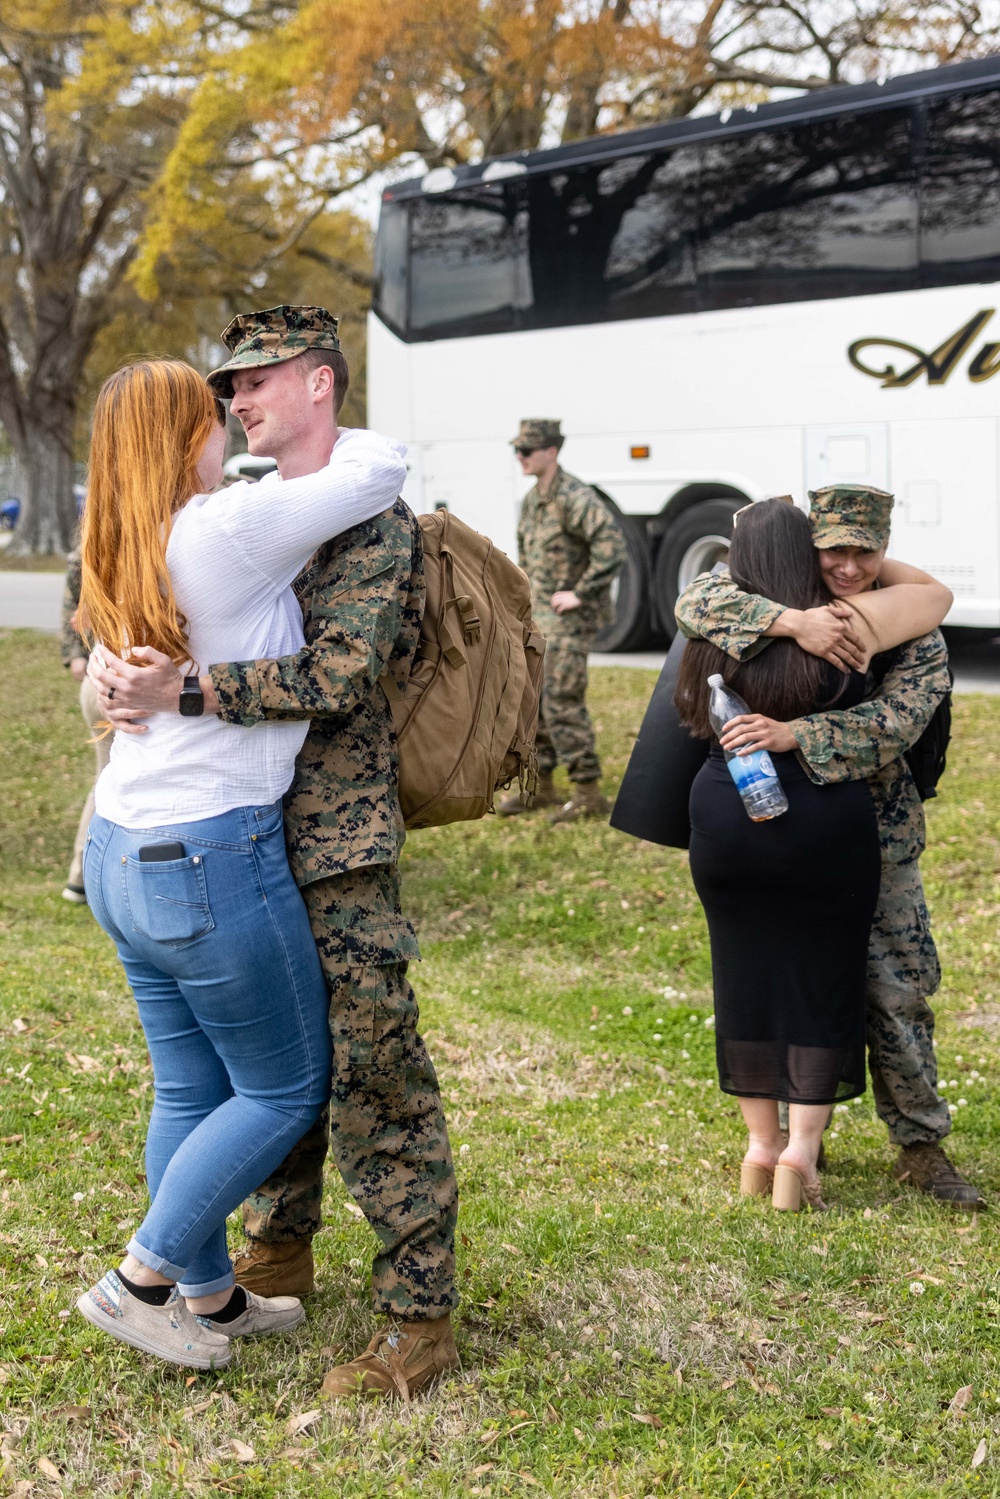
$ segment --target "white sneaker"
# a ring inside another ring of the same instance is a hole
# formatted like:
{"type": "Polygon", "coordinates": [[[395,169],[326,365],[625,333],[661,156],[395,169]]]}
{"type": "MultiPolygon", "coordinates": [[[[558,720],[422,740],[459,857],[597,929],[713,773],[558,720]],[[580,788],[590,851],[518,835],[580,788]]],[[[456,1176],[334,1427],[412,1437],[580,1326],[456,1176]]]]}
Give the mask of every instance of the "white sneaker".
{"type": "Polygon", "coordinates": [[[229,1338],[189,1311],[183,1298],[174,1286],[166,1303],[160,1307],[143,1302],[129,1292],[114,1270],[109,1270],[98,1284],[79,1298],[77,1308],[90,1323],[121,1341],[169,1362],[198,1369],[222,1369],[229,1364],[231,1357],[229,1338]]]}
{"type": "Polygon", "coordinates": [[[229,1338],[240,1336],[261,1336],[289,1330],[301,1324],[305,1319],[305,1311],[299,1299],[290,1296],[262,1297],[245,1290],[247,1302],[246,1310],[233,1320],[223,1323],[214,1320],[210,1317],[199,1316],[197,1320],[213,1331],[223,1333],[229,1338]]]}
{"type": "Polygon", "coordinates": [[[83,887],[67,884],[62,893],[62,898],[68,902],[78,904],[88,905],[86,893],[83,887]]]}

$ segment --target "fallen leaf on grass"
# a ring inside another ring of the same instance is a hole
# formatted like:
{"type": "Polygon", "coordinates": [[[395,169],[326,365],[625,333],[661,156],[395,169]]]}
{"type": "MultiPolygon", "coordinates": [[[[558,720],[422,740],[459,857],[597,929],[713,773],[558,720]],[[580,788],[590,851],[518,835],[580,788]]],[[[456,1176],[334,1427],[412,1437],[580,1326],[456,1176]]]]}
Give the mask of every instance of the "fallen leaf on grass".
{"type": "Polygon", "coordinates": [[[53,1482],[57,1483],[61,1483],[63,1478],[62,1474],[55,1464],[45,1457],[41,1457],[38,1461],[38,1470],[53,1482]]]}
{"type": "Polygon", "coordinates": [[[358,1218],[364,1218],[364,1212],[358,1205],[351,1201],[347,1201],[343,1205],[346,1211],[358,1218]]]}
{"type": "Polygon", "coordinates": [[[817,1445],[825,1451],[829,1451],[833,1449],[834,1444],[830,1439],[823,1437],[817,1437],[817,1445]]]}
{"type": "Polygon", "coordinates": [[[82,1143],[85,1145],[90,1145],[96,1143],[100,1138],[100,1130],[95,1130],[82,1137],[82,1143]]]}
{"type": "Polygon", "coordinates": [[[472,1476],[477,1477],[482,1476],[493,1469],[496,1464],[489,1462],[480,1465],[472,1470],[472,1476]]]}
{"type": "Polygon", "coordinates": [[[256,1455],[253,1446],[231,1437],[230,1442],[235,1457],[238,1462],[247,1463],[255,1461],[256,1455]]]}
{"type": "Polygon", "coordinates": [[[320,1409],[314,1409],[288,1418],[286,1425],[286,1431],[293,1436],[303,1431],[319,1419],[322,1413],[320,1409]]]}
{"type": "Polygon", "coordinates": [[[973,1387],[968,1385],[958,1389],[947,1407],[949,1414],[955,1415],[964,1411],[971,1401],[973,1387]]]}
{"type": "Polygon", "coordinates": [[[664,1424],[662,1420],[656,1414],[631,1412],[632,1419],[655,1428],[662,1428],[664,1424]]]}
{"type": "Polygon", "coordinates": [[[484,1447],[488,1447],[497,1441],[500,1437],[500,1433],[499,1429],[493,1429],[481,1435],[479,1438],[480,1445],[484,1447]]]}
{"type": "Polygon", "coordinates": [[[822,1414],[838,1417],[842,1415],[842,1409],[835,1407],[821,1407],[822,1414]]]}
{"type": "Polygon", "coordinates": [[[0,1144],[9,1145],[22,1143],[24,1138],[23,1134],[13,1134],[4,1137],[0,1137],[0,1144]]]}
{"type": "Polygon", "coordinates": [[[33,1492],[34,1486],[29,1482],[24,1480],[15,1482],[12,1493],[12,1499],[29,1499],[33,1492]]]}
{"type": "Polygon", "coordinates": [[[54,1408],[52,1414],[56,1416],[63,1416],[67,1421],[80,1420],[90,1420],[93,1416],[92,1407],[80,1405],[66,1405],[54,1408]]]}
{"type": "Polygon", "coordinates": [[[987,1444],[984,1438],[979,1443],[971,1460],[971,1468],[976,1469],[984,1462],[987,1455],[987,1444]]]}
{"type": "Polygon", "coordinates": [[[523,1252],[520,1248],[511,1244],[504,1242],[501,1243],[501,1248],[510,1253],[516,1256],[522,1256],[523,1252]]]}
{"type": "Polygon", "coordinates": [[[529,1473],[523,1470],[519,1473],[519,1477],[525,1482],[534,1487],[541,1487],[538,1480],[537,1480],[529,1473]]]}
{"type": "Polygon", "coordinates": [[[727,1390],[737,1385],[738,1381],[735,1377],[722,1381],[721,1388],[723,1390],[727,1390]]]}

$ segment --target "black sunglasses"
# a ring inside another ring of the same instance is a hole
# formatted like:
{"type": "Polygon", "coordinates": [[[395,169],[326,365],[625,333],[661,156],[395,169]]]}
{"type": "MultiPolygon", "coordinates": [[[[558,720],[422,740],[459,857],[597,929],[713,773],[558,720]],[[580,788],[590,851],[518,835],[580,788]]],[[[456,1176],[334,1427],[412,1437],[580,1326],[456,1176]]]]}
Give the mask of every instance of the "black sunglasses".
{"type": "Polygon", "coordinates": [[[541,451],[542,448],[517,445],[515,445],[514,450],[515,454],[521,457],[526,457],[537,451],[541,451]]]}

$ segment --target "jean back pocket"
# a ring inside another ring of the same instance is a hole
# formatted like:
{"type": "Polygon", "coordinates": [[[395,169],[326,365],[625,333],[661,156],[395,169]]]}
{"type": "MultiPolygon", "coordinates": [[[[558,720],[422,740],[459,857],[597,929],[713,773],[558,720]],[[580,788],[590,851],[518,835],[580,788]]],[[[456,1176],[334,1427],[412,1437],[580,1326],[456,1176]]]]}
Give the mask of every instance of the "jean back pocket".
{"type": "Polygon", "coordinates": [[[134,931],[148,939],[173,945],[188,942],[211,931],[215,925],[210,910],[202,855],[161,862],[140,862],[129,857],[123,862],[124,899],[134,931]]]}

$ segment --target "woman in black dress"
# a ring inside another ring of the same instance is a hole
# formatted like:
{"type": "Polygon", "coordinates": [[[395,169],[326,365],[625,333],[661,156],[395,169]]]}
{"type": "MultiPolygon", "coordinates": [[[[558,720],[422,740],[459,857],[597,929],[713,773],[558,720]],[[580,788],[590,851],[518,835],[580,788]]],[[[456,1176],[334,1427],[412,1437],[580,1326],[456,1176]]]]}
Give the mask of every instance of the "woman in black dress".
{"type": "MultiPolygon", "coordinates": [[[[752,747],[769,749],[788,800],[788,812],[764,823],[750,821],[717,740],[692,787],[690,863],[693,880],[706,912],[711,942],[720,1087],[738,1097],[750,1137],[741,1177],[741,1192],[754,1195],[772,1190],[775,1207],[797,1209],[803,1197],[813,1208],[823,1208],[815,1162],[832,1104],[865,1091],[865,984],[869,935],[880,884],[880,851],[875,812],[868,784],[861,780],[820,787],[811,781],[797,758],[788,721],[817,711],[855,707],[864,696],[864,674],[843,674],[788,639],[776,639],[761,654],[739,663],[705,641],[689,641],[680,669],[676,699],[681,718],[698,737],[709,738],[707,677],[716,672],[748,702],[757,731],[752,747]],[[789,1138],[786,1146],[778,1126],[778,1100],[789,1103],[789,1138]]],[[[731,577],[744,590],[800,610],[829,603],[806,515],[792,505],[770,499],[741,511],[728,558],[731,577]]],[[[869,650],[884,650],[929,628],[914,607],[914,586],[902,585],[853,601],[855,630],[869,650]]]]}

